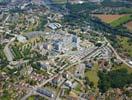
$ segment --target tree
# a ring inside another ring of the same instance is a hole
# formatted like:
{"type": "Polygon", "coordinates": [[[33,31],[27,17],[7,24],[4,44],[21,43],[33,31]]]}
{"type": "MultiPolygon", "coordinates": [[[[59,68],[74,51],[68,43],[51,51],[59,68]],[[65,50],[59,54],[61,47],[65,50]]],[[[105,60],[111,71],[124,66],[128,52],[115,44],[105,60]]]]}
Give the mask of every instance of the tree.
{"type": "Polygon", "coordinates": [[[100,80],[99,81],[99,85],[98,86],[100,90],[100,92],[104,93],[105,92],[110,88],[110,82],[108,74],[105,72],[100,72],[98,73],[100,80]]]}
{"type": "Polygon", "coordinates": [[[106,72],[101,71],[98,73],[99,79],[100,77],[98,88],[99,86],[100,92],[104,93],[105,92],[110,88],[123,88],[124,86],[132,84],[132,79],[131,81],[132,77],[132,74],[129,74],[127,70],[128,69],[123,68],[116,70],[113,70],[109,72],[105,71],[106,72]]]}

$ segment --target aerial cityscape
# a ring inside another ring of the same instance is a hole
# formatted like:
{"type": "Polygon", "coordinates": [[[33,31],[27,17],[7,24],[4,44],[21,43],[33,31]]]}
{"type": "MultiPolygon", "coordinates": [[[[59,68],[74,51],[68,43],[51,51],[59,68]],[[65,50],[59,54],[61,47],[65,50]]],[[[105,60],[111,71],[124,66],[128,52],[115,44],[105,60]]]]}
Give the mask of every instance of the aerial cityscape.
{"type": "Polygon", "coordinates": [[[132,100],[132,0],[0,0],[0,100],[132,100]]]}

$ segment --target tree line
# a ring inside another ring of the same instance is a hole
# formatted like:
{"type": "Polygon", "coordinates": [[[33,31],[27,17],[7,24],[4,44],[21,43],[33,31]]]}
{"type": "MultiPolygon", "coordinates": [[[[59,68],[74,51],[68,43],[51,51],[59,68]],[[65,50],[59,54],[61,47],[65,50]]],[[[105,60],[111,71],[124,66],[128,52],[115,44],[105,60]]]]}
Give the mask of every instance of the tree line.
{"type": "Polygon", "coordinates": [[[100,92],[104,93],[105,92],[109,89],[112,88],[123,88],[125,86],[132,84],[132,79],[131,81],[132,77],[132,73],[128,73],[127,69],[123,68],[116,70],[109,71],[111,72],[104,71],[100,71],[98,74],[99,78],[100,78],[98,88],[99,86],[100,92]]]}

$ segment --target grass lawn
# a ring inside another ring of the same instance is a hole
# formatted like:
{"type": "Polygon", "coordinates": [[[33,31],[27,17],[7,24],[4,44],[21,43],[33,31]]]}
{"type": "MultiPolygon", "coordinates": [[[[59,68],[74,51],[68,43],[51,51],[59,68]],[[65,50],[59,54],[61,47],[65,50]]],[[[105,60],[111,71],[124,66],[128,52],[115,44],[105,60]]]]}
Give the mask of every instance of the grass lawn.
{"type": "Polygon", "coordinates": [[[96,14],[93,16],[99,17],[97,18],[102,19],[100,20],[106,23],[110,23],[117,20],[122,17],[126,15],[123,14],[119,15],[118,14],[112,15],[114,14],[107,14],[109,15],[103,14],[96,14]]]}
{"type": "MultiPolygon", "coordinates": [[[[116,41],[112,42],[114,43],[112,43],[114,47],[117,51],[117,53],[123,57],[132,57],[132,39],[128,38],[129,37],[117,36],[116,41]],[[116,46],[114,46],[115,42],[116,42],[116,46]]],[[[128,72],[132,73],[132,68],[131,68],[124,64],[120,65],[115,65],[115,67],[113,67],[113,70],[122,68],[126,68],[128,71],[128,72]]]]}
{"type": "Polygon", "coordinates": [[[120,52],[118,53],[124,54],[126,56],[132,57],[132,41],[130,41],[130,38],[126,37],[122,37],[118,36],[117,39],[117,43],[119,46],[117,50],[118,51],[120,52]]]}
{"type": "Polygon", "coordinates": [[[39,100],[47,100],[47,99],[41,96],[37,95],[33,95],[27,98],[29,99],[26,100],[36,100],[36,98],[39,100]]]}
{"type": "Polygon", "coordinates": [[[68,1],[66,0],[52,0],[53,2],[58,4],[65,3],[68,1]]]}
{"type": "Polygon", "coordinates": [[[126,68],[130,74],[131,72],[132,74],[132,68],[131,68],[124,64],[120,65],[122,66],[116,65],[114,65],[116,66],[111,69],[115,70],[123,68],[126,68]]]}
{"type": "Polygon", "coordinates": [[[110,23],[111,26],[114,27],[118,27],[126,23],[127,23],[127,22],[132,20],[132,15],[127,15],[125,16],[124,16],[110,23]]]}
{"type": "Polygon", "coordinates": [[[81,86],[82,85],[78,84],[75,89],[76,91],[81,92],[82,90],[81,91],[81,86]]]}
{"type": "Polygon", "coordinates": [[[96,88],[98,85],[98,79],[99,81],[98,72],[98,68],[99,70],[98,65],[99,64],[95,64],[93,68],[91,70],[87,70],[85,74],[85,76],[89,78],[89,80],[93,82],[96,88]]]}

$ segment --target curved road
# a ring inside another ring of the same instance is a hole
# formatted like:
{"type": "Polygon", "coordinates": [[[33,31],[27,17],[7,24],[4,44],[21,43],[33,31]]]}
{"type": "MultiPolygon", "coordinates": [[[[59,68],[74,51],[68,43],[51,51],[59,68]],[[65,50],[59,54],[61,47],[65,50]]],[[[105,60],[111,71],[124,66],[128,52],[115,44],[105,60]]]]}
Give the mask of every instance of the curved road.
{"type": "Polygon", "coordinates": [[[15,40],[15,36],[14,39],[13,37],[5,47],[4,50],[5,56],[6,56],[8,61],[13,61],[14,56],[13,55],[10,50],[9,45],[15,40]]]}
{"type": "Polygon", "coordinates": [[[116,51],[109,42],[104,36],[105,41],[109,44],[108,45],[111,49],[117,58],[118,59],[131,68],[132,68],[132,65],[131,65],[125,60],[120,57],[116,51]]]}

